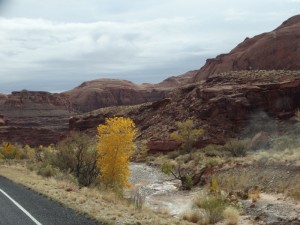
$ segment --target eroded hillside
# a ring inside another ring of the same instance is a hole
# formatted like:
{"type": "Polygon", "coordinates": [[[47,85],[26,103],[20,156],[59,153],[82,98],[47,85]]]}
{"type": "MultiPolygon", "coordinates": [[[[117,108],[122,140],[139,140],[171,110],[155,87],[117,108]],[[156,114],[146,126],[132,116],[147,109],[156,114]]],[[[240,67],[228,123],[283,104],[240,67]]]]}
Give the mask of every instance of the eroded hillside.
{"type": "Polygon", "coordinates": [[[139,139],[147,139],[151,150],[165,150],[176,146],[169,138],[169,134],[175,130],[175,123],[190,118],[195,122],[196,127],[203,128],[206,132],[204,138],[199,141],[198,145],[201,146],[211,143],[222,144],[229,138],[245,135],[253,135],[257,132],[262,131],[282,132],[293,126],[294,122],[294,113],[300,106],[300,71],[242,71],[238,72],[232,72],[215,75],[204,81],[179,88],[169,93],[166,98],[157,102],[128,107],[111,107],[98,110],[70,119],[70,129],[87,130],[95,133],[97,125],[104,122],[105,118],[116,116],[124,116],[132,118],[136,123],[140,130],[139,139]]]}

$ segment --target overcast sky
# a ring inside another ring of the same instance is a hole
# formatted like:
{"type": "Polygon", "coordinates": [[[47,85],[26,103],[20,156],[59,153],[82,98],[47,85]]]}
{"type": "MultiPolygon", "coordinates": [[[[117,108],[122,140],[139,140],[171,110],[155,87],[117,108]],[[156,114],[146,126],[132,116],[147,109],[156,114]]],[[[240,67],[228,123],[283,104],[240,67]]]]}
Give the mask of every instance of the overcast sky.
{"type": "Polygon", "coordinates": [[[84,81],[100,78],[110,78],[125,79],[138,83],[148,82],[155,83],[173,75],[178,75],[190,70],[199,69],[204,63],[206,59],[229,51],[246,38],[265,32],[273,30],[285,20],[300,12],[300,0],[0,0],[0,92],[8,93],[14,90],[43,90],[55,92],[71,89],[84,81]]]}

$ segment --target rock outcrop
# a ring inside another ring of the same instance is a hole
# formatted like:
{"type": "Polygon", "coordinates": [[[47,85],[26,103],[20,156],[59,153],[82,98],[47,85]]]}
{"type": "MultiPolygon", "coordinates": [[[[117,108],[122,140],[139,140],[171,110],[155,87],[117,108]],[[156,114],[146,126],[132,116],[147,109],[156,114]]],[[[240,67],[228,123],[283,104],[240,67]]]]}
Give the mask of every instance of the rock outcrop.
{"type": "Polygon", "coordinates": [[[68,129],[68,119],[77,113],[72,108],[68,98],[60,94],[53,94],[46,92],[36,92],[23,90],[25,91],[13,92],[8,95],[0,95],[0,112],[5,118],[5,126],[2,126],[0,130],[0,141],[9,141],[14,143],[35,145],[56,143],[64,134],[68,129]]]}
{"type": "Polygon", "coordinates": [[[5,119],[4,121],[4,116],[2,115],[0,115],[0,127],[7,125],[6,124],[5,119]]]}
{"type": "Polygon", "coordinates": [[[204,136],[196,145],[201,146],[211,143],[216,144],[224,144],[229,138],[238,137],[242,135],[247,135],[251,137],[260,131],[271,132],[280,132],[284,129],[283,124],[288,126],[293,125],[288,123],[281,123],[281,121],[287,121],[294,116],[295,111],[300,107],[300,71],[242,71],[222,74],[212,76],[205,81],[176,89],[168,94],[168,98],[152,103],[144,104],[130,108],[120,108],[116,107],[103,109],[79,116],[73,117],[70,121],[70,129],[87,130],[92,133],[96,131],[96,127],[99,123],[103,122],[106,117],[123,116],[132,118],[135,122],[140,130],[139,139],[149,140],[150,151],[165,151],[165,147],[158,148],[157,146],[166,146],[163,144],[156,144],[169,140],[169,134],[176,129],[175,123],[190,118],[194,120],[196,127],[202,128],[206,131],[204,136]],[[150,146],[155,146],[152,150],[150,146]]]}
{"type": "Polygon", "coordinates": [[[215,74],[232,71],[249,70],[300,70],[300,14],[289,19],[276,29],[270,32],[264,33],[251,38],[247,38],[227,54],[222,54],[213,59],[208,59],[205,64],[198,72],[194,80],[197,81],[203,80],[213,74],[215,74]]]}

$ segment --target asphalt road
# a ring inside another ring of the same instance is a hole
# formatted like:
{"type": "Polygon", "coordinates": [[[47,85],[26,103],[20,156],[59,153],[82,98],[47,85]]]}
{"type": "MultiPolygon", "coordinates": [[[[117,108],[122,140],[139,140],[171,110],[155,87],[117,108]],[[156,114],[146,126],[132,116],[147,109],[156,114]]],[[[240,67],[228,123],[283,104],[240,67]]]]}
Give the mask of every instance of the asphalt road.
{"type": "Polygon", "coordinates": [[[73,210],[65,207],[40,195],[35,192],[31,191],[20,185],[14,183],[7,179],[0,176],[0,225],[102,225],[83,216],[78,214],[73,210]]]}

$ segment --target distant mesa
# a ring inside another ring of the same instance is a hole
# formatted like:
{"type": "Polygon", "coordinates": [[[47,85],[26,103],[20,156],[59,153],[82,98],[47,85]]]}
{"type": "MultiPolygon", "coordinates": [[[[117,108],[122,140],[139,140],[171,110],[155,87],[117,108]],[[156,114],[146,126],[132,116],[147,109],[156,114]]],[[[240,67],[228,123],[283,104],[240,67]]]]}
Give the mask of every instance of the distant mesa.
{"type": "Polygon", "coordinates": [[[126,105],[134,105],[143,103],[148,102],[156,101],[164,97],[166,92],[163,88],[148,84],[142,85],[135,84],[129,81],[124,80],[108,79],[99,79],[91,81],[85,82],[73,89],[69,91],[62,93],[67,96],[75,109],[81,112],[86,112],[104,107],[126,105]]]}

